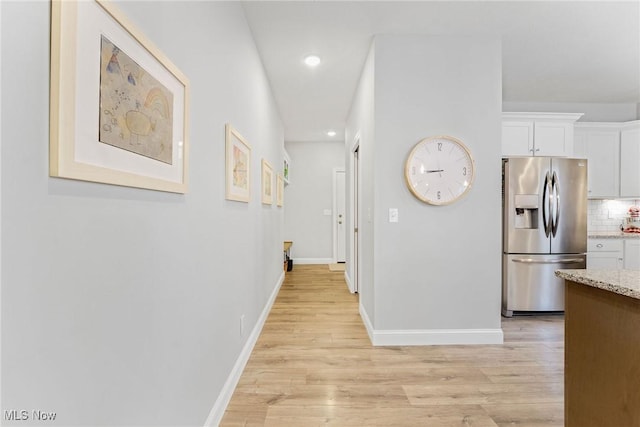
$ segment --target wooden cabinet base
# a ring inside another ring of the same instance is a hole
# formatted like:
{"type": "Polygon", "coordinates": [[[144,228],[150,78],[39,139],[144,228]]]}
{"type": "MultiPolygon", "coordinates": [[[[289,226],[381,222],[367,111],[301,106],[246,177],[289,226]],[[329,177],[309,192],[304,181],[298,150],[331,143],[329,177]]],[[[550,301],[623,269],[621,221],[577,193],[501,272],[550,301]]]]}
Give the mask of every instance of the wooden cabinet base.
{"type": "Polygon", "coordinates": [[[600,427],[605,426],[628,427],[640,427],[640,300],[566,280],[565,302],[565,427],[600,427]]]}

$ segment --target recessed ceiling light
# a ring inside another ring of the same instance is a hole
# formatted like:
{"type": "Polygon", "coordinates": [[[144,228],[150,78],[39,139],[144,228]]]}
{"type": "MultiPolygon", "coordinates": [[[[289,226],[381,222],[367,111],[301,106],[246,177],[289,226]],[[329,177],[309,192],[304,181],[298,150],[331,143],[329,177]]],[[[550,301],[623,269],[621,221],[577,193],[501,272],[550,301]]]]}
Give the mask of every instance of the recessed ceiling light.
{"type": "Polygon", "coordinates": [[[328,131],[327,134],[328,136],[332,137],[336,136],[336,132],[332,130],[328,131]]]}
{"type": "Polygon", "coordinates": [[[315,67],[319,65],[320,63],[321,62],[319,57],[315,55],[310,55],[304,58],[304,60],[305,64],[310,67],[315,67]]]}

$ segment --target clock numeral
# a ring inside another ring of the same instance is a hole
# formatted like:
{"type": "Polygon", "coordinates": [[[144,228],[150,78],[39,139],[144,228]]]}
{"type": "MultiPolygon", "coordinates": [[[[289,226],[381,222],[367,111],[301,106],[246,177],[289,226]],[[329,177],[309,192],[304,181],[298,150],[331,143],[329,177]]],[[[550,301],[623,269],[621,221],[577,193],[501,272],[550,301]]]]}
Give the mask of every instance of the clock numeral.
{"type": "Polygon", "coordinates": [[[467,168],[465,167],[463,167],[463,176],[466,176],[467,174],[467,168]]]}
{"type": "Polygon", "coordinates": [[[441,198],[441,191],[437,191],[437,199],[440,200],[441,198]]]}
{"type": "Polygon", "coordinates": [[[440,142],[438,143],[437,144],[438,151],[442,151],[442,145],[444,145],[440,142]]]}

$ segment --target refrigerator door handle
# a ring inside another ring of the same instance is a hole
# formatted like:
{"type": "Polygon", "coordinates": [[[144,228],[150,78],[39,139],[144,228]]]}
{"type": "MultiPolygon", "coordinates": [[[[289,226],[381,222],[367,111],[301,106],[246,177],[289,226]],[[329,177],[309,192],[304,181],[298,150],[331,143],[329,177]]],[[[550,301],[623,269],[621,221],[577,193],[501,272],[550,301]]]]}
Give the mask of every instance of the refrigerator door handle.
{"type": "Polygon", "coordinates": [[[518,263],[535,264],[547,264],[570,263],[579,263],[584,262],[584,258],[574,258],[556,259],[542,260],[530,258],[515,258],[511,261],[518,263]]]}
{"type": "Polygon", "coordinates": [[[551,182],[552,186],[552,192],[551,203],[553,203],[553,208],[554,212],[552,215],[551,222],[552,226],[551,227],[552,234],[555,238],[558,227],[560,216],[560,194],[559,181],[556,173],[554,170],[551,182]]]}
{"type": "Polygon", "coordinates": [[[545,235],[547,237],[549,237],[551,230],[551,217],[550,219],[551,211],[550,213],[551,205],[550,197],[551,187],[551,182],[549,172],[546,172],[545,178],[543,186],[542,207],[542,220],[544,225],[545,235]],[[549,196],[549,201],[546,200],[549,196]]]}

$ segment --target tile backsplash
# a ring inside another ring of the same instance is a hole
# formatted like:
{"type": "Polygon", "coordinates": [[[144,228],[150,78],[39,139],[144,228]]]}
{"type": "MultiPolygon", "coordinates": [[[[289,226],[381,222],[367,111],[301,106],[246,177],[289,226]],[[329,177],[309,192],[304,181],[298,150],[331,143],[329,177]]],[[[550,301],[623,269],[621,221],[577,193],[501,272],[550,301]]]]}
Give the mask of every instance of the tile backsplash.
{"type": "Polygon", "coordinates": [[[620,226],[624,218],[627,216],[629,207],[634,206],[640,206],[640,200],[588,200],[588,232],[601,232],[620,231],[620,226]]]}

